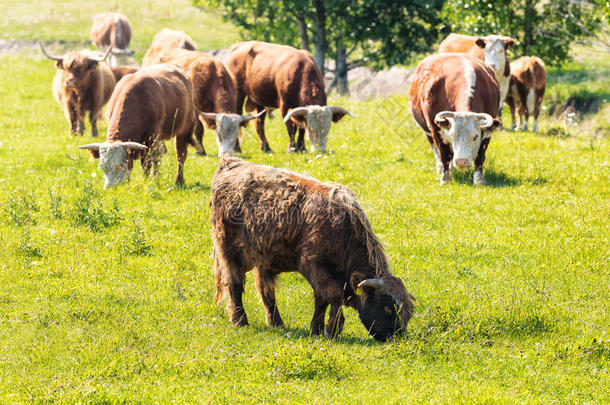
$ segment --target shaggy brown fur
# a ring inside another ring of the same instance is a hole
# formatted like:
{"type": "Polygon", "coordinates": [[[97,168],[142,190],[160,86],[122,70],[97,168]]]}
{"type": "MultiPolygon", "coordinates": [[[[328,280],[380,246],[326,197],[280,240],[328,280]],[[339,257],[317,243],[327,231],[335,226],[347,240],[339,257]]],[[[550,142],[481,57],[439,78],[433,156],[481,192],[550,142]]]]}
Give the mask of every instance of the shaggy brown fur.
{"type": "Polygon", "coordinates": [[[97,122],[103,107],[109,100],[115,85],[115,78],[109,66],[104,62],[98,62],[90,59],[91,51],[84,50],[82,51],[71,51],[55,62],[57,70],[53,80],[53,93],[56,99],[62,107],[66,118],[69,123],[72,134],[82,136],[84,131],[84,121],[86,112],[89,112],[89,118],[93,137],[98,136],[97,122]]]}
{"type": "Polygon", "coordinates": [[[115,78],[116,82],[117,82],[125,75],[137,72],[140,69],[133,67],[121,66],[123,67],[111,67],[111,69],[115,78]]]}
{"type": "Polygon", "coordinates": [[[182,31],[178,31],[165,28],[156,34],[150,46],[143,59],[143,66],[146,66],[158,63],[164,63],[161,59],[166,49],[175,49],[196,50],[196,45],[192,39],[187,34],[182,31]]]}
{"type": "Polygon", "coordinates": [[[242,302],[245,274],[254,268],[258,288],[266,310],[268,325],[283,326],[275,301],[275,279],[281,272],[298,271],[307,279],[314,291],[315,308],[310,331],[316,335],[324,332],[334,337],[340,332],[343,324],[342,305],[348,305],[358,310],[362,321],[376,339],[384,340],[406,327],[413,310],[412,298],[399,278],[392,276],[383,247],[373,232],[370,224],[351,190],[341,185],[323,183],[309,177],[271,167],[258,165],[235,158],[223,157],[213,178],[211,197],[215,279],[218,302],[228,296],[231,319],[235,325],[248,325],[242,302]],[[365,279],[383,280],[383,289],[363,287],[363,295],[356,295],[357,286],[365,279]],[[325,313],[330,304],[331,308],[328,324],[324,329],[325,313]]]}
{"type": "Polygon", "coordinates": [[[108,46],[112,46],[113,51],[123,51],[127,49],[131,38],[131,26],[127,17],[121,13],[115,12],[106,12],[97,14],[93,18],[93,24],[90,33],[91,40],[97,47],[106,49],[108,46]]]}

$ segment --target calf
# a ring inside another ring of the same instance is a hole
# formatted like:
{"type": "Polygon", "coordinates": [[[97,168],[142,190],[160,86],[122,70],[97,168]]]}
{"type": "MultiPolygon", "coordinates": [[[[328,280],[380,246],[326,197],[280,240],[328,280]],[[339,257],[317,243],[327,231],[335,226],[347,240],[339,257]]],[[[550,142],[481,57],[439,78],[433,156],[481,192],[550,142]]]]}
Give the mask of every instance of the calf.
{"type": "Polygon", "coordinates": [[[237,44],[230,50],[228,65],[237,82],[237,106],[241,110],[247,95],[248,101],[245,108],[249,111],[256,109],[261,116],[255,120],[256,129],[261,142],[261,150],[271,152],[264,130],[265,107],[279,108],[284,119],[290,140],[289,151],[305,151],[304,134],[306,130],[314,151],[326,152],[327,137],[332,122],[337,122],[346,115],[354,115],[344,108],[335,106],[331,107],[326,106],[327,99],[322,75],[309,52],[286,46],[254,41],[237,44]],[[297,143],[294,139],[298,127],[299,135],[297,143]]]}
{"type": "Polygon", "coordinates": [[[218,155],[240,152],[239,139],[240,127],[246,125],[249,121],[258,117],[262,114],[243,116],[237,113],[236,88],[234,77],[220,60],[206,53],[173,48],[165,48],[158,56],[158,62],[172,62],[186,70],[193,85],[195,106],[201,112],[195,130],[195,137],[200,147],[199,154],[205,154],[205,150],[201,147],[205,125],[209,128],[216,129],[218,150],[218,155]]]}
{"type": "Polygon", "coordinates": [[[344,321],[342,305],[350,306],[358,311],[361,321],[375,339],[384,341],[399,332],[404,331],[413,312],[413,298],[399,278],[392,275],[382,244],[375,235],[367,218],[352,191],[341,185],[326,183],[292,172],[254,164],[232,157],[223,157],[213,178],[211,196],[214,273],[218,301],[228,296],[231,321],[238,326],[249,325],[242,300],[246,272],[253,270],[256,282],[266,312],[267,324],[280,327],[284,325],[275,300],[275,280],[280,273],[295,270],[304,276],[314,290],[314,313],[311,323],[311,335],[325,334],[334,337],[341,332],[344,321]],[[328,324],[324,325],[328,305],[330,309],[328,324]]]}
{"type": "Polygon", "coordinates": [[[134,55],[128,48],[131,37],[131,26],[127,17],[121,13],[115,12],[104,12],[94,15],[93,20],[93,24],[90,33],[91,42],[99,48],[104,49],[111,47],[112,51],[110,62],[111,66],[117,66],[119,62],[118,58],[134,55]]]}
{"type": "Polygon", "coordinates": [[[156,34],[150,46],[143,59],[143,66],[146,66],[162,62],[164,51],[168,49],[177,49],[194,50],[196,49],[196,45],[192,39],[185,32],[164,28],[156,34]]]}
{"type": "Polygon", "coordinates": [[[78,148],[90,150],[93,156],[100,159],[99,167],[104,171],[105,189],[118,185],[129,178],[133,165],[133,159],[140,154],[142,166],[147,175],[153,164],[156,173],[158,155],[154,156],[163,147],[162,141],[175,137],[175,143],[178,166],[175,183],[179,185],[184,183],[183,168],[187,155],[187,145],[193,142],[192,133],[195,123],[195,112],[193,101],[192,86],[184,71],[175,65],[163,64],[141,69],[135,73],[127,75],[119,81],[110,101],[109,123],[106,142],[85,145],[78,148]],[[146,156],[147,152],[152,152],[153,156],[146,156]]]}
{"type": "Polygon", "coordinates": [[[477,37],[452,33],[448,37],[443,40],[439,46],[439,53],[466,53],[485,61],[486,65],[492,68],[498,81],[500,93],[499,109],[498,112],[500,115],[502,106],[508,92],[510,80],[510,63],[508,59],[507,51],[514,45],[515,41],[513,38],[496,35],[491,35],[483,37],[477,37]]]}
{"type": "Polygon", "coordinates": [[[510,108],[512,120],[512,129],[516,129],[515,112],[516,107],[519,115],[520,126],[524,131],[528,131],[528,122],[530,113],[533,112],[534,120],[533,131],[537,133],[538,127],[538,118],[540,111],[540,106],[545,93],[546,83],[546,72],[544,62],[538,57],[532,56],[530,57],[522,57],[511,63],[511,78],[509,94],[505,101],[510,108]]]}
{"type": "Polygon", "coordinates": [[[485,155],[491,136],[492,129],[499,125],[499,120],[492,118],[497,115],[499,94],[498,83],[492,70],[475,57],[465,54],[456,54],[446,53],[429,56],[422,61],[416,69],[410,91],[411,111],[417,124],[423,129],[432,148],[437,162],[437,171],[442,185],[451,181],[451,165],[464,169],[469,168],[474,160],[475,167],[474,185],[484,184],[483,167],[485,155]]]}
{"type": "Polygon", "coordinates": [[[82,136],[84,131],[84,121],[86,112],[89,112],[89,118],[91,126],[92,137],[98,137],[97,121],[102,108],[109,100],[115,85],[114,75],[110,68],[104,61],[109,56],[110,47],[104,55],[86,50],[72,51],[60,57],[51,55],[46,51],[43,45],[39,43],[42,53],[48,58],[55,61],[55,65],[57,69],[53,80],[52,89],[55,98],[62,107],[66,118],[70,124],[71,134],[82,136]]]}

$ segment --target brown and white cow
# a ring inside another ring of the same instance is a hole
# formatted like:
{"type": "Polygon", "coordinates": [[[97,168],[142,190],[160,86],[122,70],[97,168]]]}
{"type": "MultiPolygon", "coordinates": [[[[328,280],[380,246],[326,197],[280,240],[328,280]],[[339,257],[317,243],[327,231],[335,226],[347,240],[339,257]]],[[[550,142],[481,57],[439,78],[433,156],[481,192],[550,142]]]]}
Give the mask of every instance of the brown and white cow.
{"type": "Polygon", "coordinates": [[[115,85],[115,79],[110,67],[104,61],[109,56],[110,48],[104,56],[100,52],[87,50],[71,51],[62,56],[54,56],[49,54],[41,43],[39,43],[41,50],[46,57],[54,61],[57,69],[53,80],[52,89],[55,98],[62,107],[65,116],[70,125],[71,134],[82,136],[85,128],[84,123],[86,112],[89,112],[92,136],[98,136],[97,121],[103,107],[109,100],[115,85]]]}
{"type": "Polygon", "coordinates": [[[479,37],[452,33],[448,37],[443,40],[439,46],[439,53],[466,53],[485,61],[485,64],[493,69],[499,84],[500,94],[499,109],[498,113],[501,113],[502,105],[508,93],[510,78],[510,63],[508,59],[507,51],[514,45],[515,40],[509,37],[496,35],[483,36],[479,37]]]}
{"type": "Polygon", "coordinates": [[[196,44],[185,32],[181,31],[164,28],[155,35],[150,47],[144,56],[142,66],[147,66],[159,63],[163,63],[163,56],[166,49],[175,49],[196,50],[196,44]]]}
{"type": "Polygon", "coordinates": [[[289,151],[305,151],[304,135],[306,130],[310,141],[312,151],[326,152],[326,145],[331,123],[339,121],[346,115],[354,116],[343,107],[330,107],[326,105],[327,99],[323,77],[309,52],[287,46],[254,41],[235,44],[231,49],[227,65],[236,78],[238,91],[237,102],[238,107],[241,111],[246,96],[249,97],[245,108],[249,111],[255,110],[262,114],[255,122],[256,129],[261,142],[260,146],[262,151],[271,152],[264,132],[265,108],[279,108],[284,119],[290,140],[289,151]],[[299,135],[297,143],[294,139],[298,127],[299,135]]]}
{"type": "Polygon", "coordinates": [[[110,101],[110,111],[106,142],[85,145],[78,148],[90,150],[93,156],[100,159],[99,166],[104,172],[105,182],[104,189],[119,185],[129,178],[133,165],[133,159],[140,155],[143,169],[147,175],[152,165],[156,173],[158,156],[154,156],[162,147],[162,141],[174,137],[178,164],[178,169],[175,182],[178,186],[184,183],[183,169],[187,154],[187,145],[193,143],[192,134],[195,123],[195,109],[193,103],[192,85],[185,72],[174,64],[161,64],[141,69],[135,73],[126,75],[118,83],[110,101]]]}
{"type": "Polygon", "coordinates": [[[511,129],[516,129],[515,110],[516,108],[519,115],[520,126],[524,131],[528,131],[528,122],[530,113],[533,113],[534,119],[533,131],[537,133],[538,127],[538,118],[540,111],[540,107],[545,93],[546,83],[546,72],[544,63],[540,58],[533,56],[528,57],[522,57],[511,63],[511,79],[510,88],[506,102],[511,110],[512,124],[511,129]]]}
{"type": "Polygon", "coordinates": [[[111,46],[112,51],[112,55],[110,59],[111,66],[117,66],[120,64],[125,64],[125,58],[134,54],[128,48],[131,38],[131,24],[126,16],[117,12],[103,12],[93,16],[93,24],[90,33],[90,38],[94,45],[101,49],[106,49],[111,46]]]}
{"type": "MultiPolygon", "coordinates": [[[[159,62],[169,62],[174,63],[181,67],[187,72],[193,85],[195,106],[200,111],[198,115],[199,119],[195,129],[195,137],[200,146],[201,145],[205,126],[216,130],[216,139],[218,147],[218,156],[241,151],[239,144],[240,127],[245,125],[251,120],[262,114],[243,116],[237,113],[236,86],[234,77],[220,60],[206,53],[173,48],[165,48],[157,56],[159,62]]],[[[202,145],[199,154],[206,154],[202,145]]]]}
{"type": "Polygon", "coordinates": [[[293,172],[255,164],[224,155],[212,180],[211,203],[214,270],[217,302],[227,297],[231,321],[237,326],[246,326],[248,322],[242,299],[246,272],[253,270],[256,282],[266,313],[267,323],[271,326],[280,327],[284,325],[276,304],[274,283],[281,272],[297,271],[304,276],[314,290],[314,312],[311,324],[311,334],[337,336],[342,330],[344,320],[342,305],[356,309],[363,324],[375,339],[384,341],[405,329],[412,315],[414,298],[406,289],[401,279],[392,275],[383,246],[375,235],[367,218],[352,191],[341,185],[326,183],[293,172]],[[330,314],[325,328],[325,314],[330,305],[330,314]]]}
{"type": "Polygon", "coordinates": [[[467,169],[475,162],[474,185],[484,184],[483,164],[493,128],[499,125],[499,121],[495,119],[498,109],[499,91],[498,84],[493,71],[480,60],[468,54],[446,53],[429,56],[424,59],[416,69],[410,91],[410,99],[411,111],[417,124],[423,129],[432,147],[437,163],[437,171],[442,185],[451,181],[451,166],[467,169]]]}

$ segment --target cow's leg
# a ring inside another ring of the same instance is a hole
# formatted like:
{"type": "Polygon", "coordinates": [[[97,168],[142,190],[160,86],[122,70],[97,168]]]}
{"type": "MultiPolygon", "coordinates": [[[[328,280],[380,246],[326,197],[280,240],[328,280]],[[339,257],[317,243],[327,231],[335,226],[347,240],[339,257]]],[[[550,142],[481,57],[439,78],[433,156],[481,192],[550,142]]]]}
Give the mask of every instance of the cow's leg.
{"type": "Polygon", "coordinates": [[[310,326],[311,335],[318,336],[322,334],[324,330],[324,326],[326,311],[329,304],[326,300],[319,296],[314,296],[314,312],[310,326]]]}
{"type": "Polygon", "coordinates": [[[543,87],[539,89],[536,89],[536,96],[535,105],[533,113],[534,117],[534,122],[533,131],[536,132],[538,131],[538,119],[540,112],[540,108],[545,91],[545,87],[543,87]]]}
{"type": "Polygon", "coordinates": [[[79,107],[77,111],[78,111],[78,133],[79,137],[84,135],[85,127],[84,121],[86,116],[86,113],[84,107],[79,107]]]}
{"type": "Polygon", "coordinates": [[[306,152],[304,136],[305,138],[305,129],[299,126],[298,131],[298,137],[296,146],[296,150],[299,152],[306,152]]]}
{"type": "Polygon", "coordinates": [[[473,185],[481,185],[485,184],[485,179],[483,173],[483,164],[485,160],[485,156],[488,145],[491,138],[487,138],[482,140],[480,145],[479,150],[475,159],[475,170],[473,178],[473,185]]]}
{"type": "Polygon", "coordinates": [[[238,257],[228,255],[232,248],[225,245],[224,241],[216,241],[214,249],[214,267],[215,281],[217,293],[217,302],[224,296],[228,296],[228,306],[231,322],[236,326],[248,326],[248,321],[244,308],[242,298],[244,290],[245,278],[245,274],[242,270],[238,257]],[[219,244],[222,248],[216,248],[219,244]]]}
{"type": "MultiPolygon", "coordinates": [[[[260,140],[260,149],[265,152],[272,152],[267,141],[265,134],[264,126],[265,118],[267,114],[265,111],[261,116],[255,119],[255,127],[260,140]]],[[[258,113],[262,112],[265,108],[262,106],[258,106],[257,104],[256,108],[258,113]]]]}
{"type": "MultiPolygon", "coordinates": [[[[343,295],[343,285],[333,278],[334,271],[320,264],[315,264],[309,263],[299,267],[299,272],[304,275],[312,287],[314,292],[314,312],[311,323],[311,335],[320,335],[325,331],[324,326],[325,315],[328,305],[333,305],[331,309],[335,307],[334,314],[331,311],[331,321],[334,327],[327,330],[333,332],[340,332],[340,327],[343,321],[341,320],[342,314],[337,313],[341,306],[343,295]]],[[[304,253],[304,257],[308,256],[304,253]]]]}
{"type": "Polygon", "coordinates": [[[187,157],[188,149],[188,143],[192,136],[192,131],[189,131],[188,133],[181,136],[176,136],[175,140],[176,156],[178,163],[178,167],[175,182],[176,186],[184,185],[184,178],[183,173],[184,167],[184,163],[187,157]]]}
{"type": "Polygon", "coordinates": [[[266,312],[266,321],[269,326],[276,327],[283,327],[284,324],[276,304],[275,291],[275,287],[276,275],[268,271],[259,269],[255,269],[255,281],[266,312]]]}
{"type": "Polygon", "coordinates": [[[90,121],[92,137],[97,137],[98,135],[97,122],[98,116],[97,112],[91,111],[89,113],[89,121],[90,121]]]}
{"type": "Polygon", "coordinates": [[[191,142],[194,147],[195,147],[197,155],[204,156],[206,155],[206,153],[202,142],[204,134],[204,127],[202,123],[198,120],[195,124],[194,137],[193,141],[191,142]]]}
{"type": "Polygon", "coordinates": [[[506,103],[509,107],[510,112],[511,116],[511,129],[513,132],[516,128],[515,109],[515,104],[513,98],[510,96],[506,98],[506,103]]]}
{"type": "Polygon", "coordinates": [[[436,143],[436,145],[439,150],[440,158],[442,167],[442,171],[440,175],[440,184],[443,185],[451,182],[451,170],[450,165],[452,160],[453,154],[450,145],[444,144],[439,138],[436,143]]]}
{"type": "Polygon", "coordinates": [[[70,128],[72,135],[79,135],[79,125],[78,114],[77,109],[75,105],[69,104],[67,108],[68,110],[68,115],[70,123],[70,128]]]}
{"type": "Polygon", "coordinates": [[[436,162],[436,171],[438,176],[440,176],[442,172],[443,168],[442,162],[438,150],[430,133],[426,132],[425,133],[427,138],[431,146],[436,162]]]}
{"type": "Polygon", "coordinates": [[[334,338],[338,336],[342,331],[345,320],[340,302],[339,304],[332,304],[330,309],[328,322],[325,329],[324,334],[329,337],[334,338]]]}
{"type": "Polygon", "coordinates": [[[295,136],[297,129],[296,124],[289,120],[289,121],[285,123],[289,138],[290,138],[290,144],[289,142],[288,152],[296,152],[298,151],[297,146],[295,142],[295,136]]]}

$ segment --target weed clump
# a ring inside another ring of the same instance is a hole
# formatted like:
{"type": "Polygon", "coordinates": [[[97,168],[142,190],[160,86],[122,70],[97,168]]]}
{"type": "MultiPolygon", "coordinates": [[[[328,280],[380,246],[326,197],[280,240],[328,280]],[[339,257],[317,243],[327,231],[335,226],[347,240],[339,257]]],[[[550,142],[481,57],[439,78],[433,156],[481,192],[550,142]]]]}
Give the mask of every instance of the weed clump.
{"type": "Polygon", "coordinates": [[[108,207],[104,202],[100,193],[92,188],[91,182],[88,182],[81,190],[80,196],[76,198],[69,212],[69,217],[72,223],[77,226],[86,226],[93,231],[98,231],[116,225],[120,220],[120,210],[116,199],[113,200],[112,205],[108,207]]]}
{"type": "Polygon", "coordinates": [[[3,213],[8,223],[21,226],[27,223],[35,225],[36,221],[35,214],[40,210],[35,196],[31,193],[25,194],[17,192],[13,192],[7,201],[3,204],[3,213]]]}
{"type": "Polygon", "coordinates": [[[123,254],[133,256],[148,256],[152,254],[152,247],[146,241],[144,230],[141,228],[139,218],[138,220],[134,219],[133,221],[134,225],[129,239],[122,245],[120,249],[123,254]]]}

